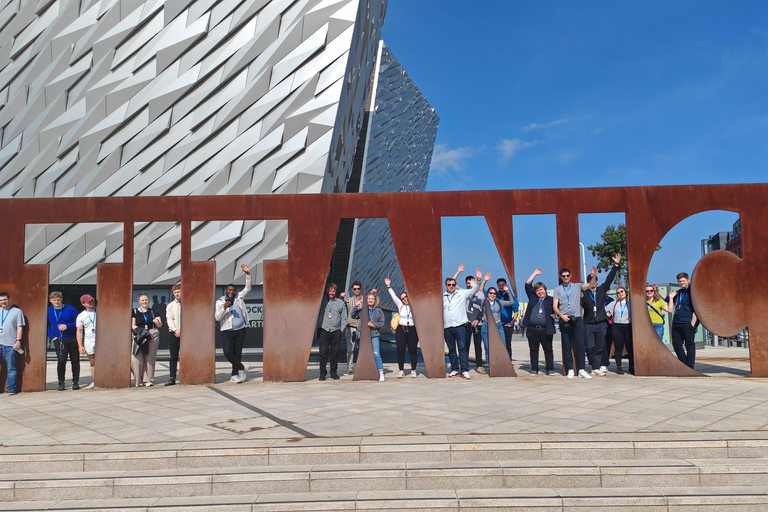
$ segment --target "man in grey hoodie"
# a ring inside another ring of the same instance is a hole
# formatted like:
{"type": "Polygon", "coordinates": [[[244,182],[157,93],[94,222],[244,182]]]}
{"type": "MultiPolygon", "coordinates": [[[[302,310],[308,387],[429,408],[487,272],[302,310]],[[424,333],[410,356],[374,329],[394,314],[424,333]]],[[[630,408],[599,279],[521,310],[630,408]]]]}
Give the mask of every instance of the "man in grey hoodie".
{"type": "Polygon", "coordinates": [[[335,380],[340,379],[337,372],[338,366],[338,351],[341,339],[342,332],[346,329],[348,321],[348,311],[344,301],[336,297],[337,286],[332,283],[327,288],[327,298],[323,306],[322,321],[319,338],[320,366],[320,381],[326,380],[326,367],[330,354],[330,372],[331,378],[335,380]]]}

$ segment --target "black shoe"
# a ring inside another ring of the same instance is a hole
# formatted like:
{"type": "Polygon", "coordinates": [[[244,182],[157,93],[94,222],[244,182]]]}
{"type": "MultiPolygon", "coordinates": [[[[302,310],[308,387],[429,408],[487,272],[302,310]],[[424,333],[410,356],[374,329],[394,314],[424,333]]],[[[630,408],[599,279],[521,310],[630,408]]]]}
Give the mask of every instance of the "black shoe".
{"type": "Polygon", "coordinates": [[[176,385],[176,379],[172,377],[165,383],[165,386],[171,386],[176,385]]]}
{"type": "Polygon", "coordinates": [[[619,376],[620,375],[626,374],[625,373],[622,368],[622,367],[618,366],[616,372],[619,376]]]}
{"type": "Polygon", "coordinates": [[[333,372],[331,372],[330,375],[333,380],[339,380],[340,378],[337,373],[333,372]]]}
{"type": "Polygon", "coordinates": [[[79,383],[77,382],[73,382],[72,389],[73,390],[79,390],[80,388],[79,383]]]}
{"type": "Polygon", "coordinates": [[[635,371],[634,368],[630,368],[628,372],[631,375],[635,375],[635,371]]]}
{"type": "Polygon", "coordinates": [[[63,382],[59,382],[58,387],[58,391],[64,391],[66,389],[64,384],[63,382]]]}
{"type": "Polygon", "coordinates": [[[325,381],[326,379],[326,374],[320,374],[319,380],[321,381],[325,381]]]}

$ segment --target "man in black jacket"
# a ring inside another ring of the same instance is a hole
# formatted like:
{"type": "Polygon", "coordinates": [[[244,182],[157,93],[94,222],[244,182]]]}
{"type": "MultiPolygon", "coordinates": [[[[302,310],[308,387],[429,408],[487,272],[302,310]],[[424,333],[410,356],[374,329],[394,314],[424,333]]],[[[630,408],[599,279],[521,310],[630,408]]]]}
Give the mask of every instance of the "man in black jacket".
{"type": "Polygon", "coordinates": [[[612,259],[614,264],[607,276],[604,283],[598,286],[597,269],[593,266],[591,275],[587,277],[587,287],[583,291],[582,299],[583,315],[586,333],[586,345],[588,362],[592,368],[592,375],[606,376],[608,367],[600,366],[608,323],[604,306],[606,295],[612,283],[619,268],[621,258],[621,254],[615,254],[612,259]]]}

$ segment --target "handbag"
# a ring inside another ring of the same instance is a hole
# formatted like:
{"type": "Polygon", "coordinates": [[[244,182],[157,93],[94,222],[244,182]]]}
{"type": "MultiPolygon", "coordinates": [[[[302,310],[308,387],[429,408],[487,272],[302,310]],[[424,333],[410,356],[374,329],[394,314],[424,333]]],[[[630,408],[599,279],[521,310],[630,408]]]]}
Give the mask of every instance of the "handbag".
{"type": "Polygon", "coordinates": [[[399,312],[393,314],[391,319],[390,324],[392,331],[396,330],[399,324],[400,319],[400,315],[399,312]]]}

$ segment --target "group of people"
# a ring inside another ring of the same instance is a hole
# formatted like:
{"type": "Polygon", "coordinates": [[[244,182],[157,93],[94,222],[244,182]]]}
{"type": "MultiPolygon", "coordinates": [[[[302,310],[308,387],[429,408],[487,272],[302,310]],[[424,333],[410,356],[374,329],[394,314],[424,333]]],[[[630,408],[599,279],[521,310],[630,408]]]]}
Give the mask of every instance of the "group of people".
{"type": "MultiPolygon", "coordinates": [[[[57,290],[49,294],[50,306],[47,311],[47,334],[53,344],[57,357],[58,390],[64,392],[67,360],[71,364],[72,382],[71,390],[80,390],[80,354],[87,355],[93,375],[95,360],[97,309],[96,299],[90,293],[80,296],[80,302],[84,310],[80,312],[72,306],[63,304],[63,294],[57,290]]],[[[170,376],[165,386],[177,385],[178,364],[181,342],[181,284],[175,284],[172,289],[174,299],[166,308],[164,319],[157,315],[149,306],[150,296],[142,292],[137,298],[138,307],[131,311],[131,340],[132,344],[131,371],[136,387],[150,387],[154,385],[155,364],[159,341],[159,328],[168,328],[169,362],[170,376]]],[[[244,300],[251,289],[250,269],[245,265],[240,266],[246,276],[245,287],[239,292],[234,284],[227,285],[223,296],[216,301],[214,316],[219,325],[224,356],[232,366],[230,382],[240,383],[246,380],[249,367],[242,364],[242,353],[247,327],[247,312],[244,300]]],[[[9,395],[16,395],[17,363],[14,351],[23,354],[21,343],[25,318],[21,308],[11,306],[9,293],[0,293],[0,356],[7,361],[7,391],[9,395]]],[[[86,387],[94,388],[93,382],[86,387]]]]}
{"type": "MultiPolygon", "coordinates": [[[[585,379],[606,375],[612,348],[618,374],[623,374],[623,353],[626,348],[630,374],[634,374],[634,355],[631,325],[631,311],[626,289],[619,286],[616,301],[607,295],[622,259],[618,253],[613,258],[613,266],[602,284],[598,284],[597,270],[594,266],[585,283],[573,283],[569,268],[560,269],[559,275],[561,282],[549,297],[545,283],[533,281],[543,272],[540,268],[534,271],[524,285],[529,304],[521,321],[518,300],[503,277],[496,280],[496,287],[485,287],[491,278],[490,272],[483,275],[480,269],[465,278],[466,289],[458,289],[456,280],[465,267],[461,264],[453,277],[446,278],[443,299],[444,338],[448,348],[451,377],[469,378],[469,346],[474,343],[476,371],[484,374],[489,352],[489,330],[496,327],[511,359],[511,338],[518,323],[527,336],[532,373],[539,374],[539,351],[544,351],[546,375],[555,374],[552,344],[556,319],[562,336],[565,369],[568,379],[578,375],[585,379]]],[[[325,380],[329,361],[331,379],[338,379],[338,351],[343,332],[347,341],[347,374],[354,373],[354,356],[362,328],[370,329],[373,353],[380,381],[385,380],[380,350],[380,331],[386,321],[377,290],[373,289],[363,296],[361,282],[354,281],[349,296],[338,294],[336,285],[329,284],[319,332],[320,380],[325,380]]],[[[50,306],[47,311],[47,330],[57,355],[58,390],[65,390],[66,362],[70,359],[73,390],[80,389],[80,354],[86,355],[93,373],[95,361],[97,307],[95,298],[88,293],[80,297],[83,312],[64,304],[62,292],[54,291],[49,294],[50,306]]],[[[150,296],[144,292],[137,297],[138,306],[131,313],[132,348],[131,369],[135,386],[153,386],[160,327],[169,330],[170,374],[166,386],[176,385],[181,341],[181,284],[172,287],[174,299],[166,308],[165,321],[149,307],[150,296]]],[[[664,312],[674,313],[671,329],[672,345],[679,360],[693,369],[695,362],[695,333],[698,322],[691,298],[689,274],[681,273],[676,277],[681,290],[664,295],[655,284],[645,286],[646,302],[651,321],[659,337],[663,339],[665,328],[664,312]]],[[[250,268],[240,265],[246,276],[244,287],[239,293],[235,285],[228,285],[223,296],[216,301],[214,316],[219,325],[224,356],[231,364],[231,383],[246,381],[249,368],[241,362],[248,320],[244,299],[251,290],[250,268]]],[[[406,352],[410,361],[410,377],[417,377],[418,334],[407,293],[393,291],[389,277],[383,281],[398,311],[394,322],[399,378],[403,378],[406,352]]],[[[21,341],[25,320],[21,309],[12,307],[8,293],[0,293],[0,355],[7,363],[7,393],[16,394],[17,369],[15,352],[22,353],[21,341]]]]}
{"type": "MultiPolygon", "coordinates": [[[[466,289],[458,289],[456,280],[466,267],[461,264],[454,276],[446,278],[443,299],[444,336],[450,363],[449,377],[469,378],[469,346],[474,343],[476,372],[486,373],[489,351],[489,330],[496,327],[511,359],[511,339],[517,324],[528,340],[532,374],[539,374],[539,354],[543,349],[546,375],[554,375],[553,338],[559,327],[562,339],[566,378],[574,378],[576,374],[586,379],[607,374],[611,356],[616,361],[616,374],[624,374],[624,351],[628,362],[627,373],[635,374],[630,304],[626,288],[619,286],[614,300],[608,293],[621,263],[622,256],[618,253],[612,257],[613,265],[603,283],[599,283],[596,266],[592,268],[584,283],[573,283],[569,268],[559,270],[560,283],[550,296],[544,282],[533,282],[543,271],[538,267],[524,284],[529,304],[521,321],[518,300],[503,278],[497,279],[496,287],[485,287],[491,278],[490,272],[483,275],[480,269],[465,278],[466,289]]],[[[338,379],[338,350],[343,332],[347,341],[347,373],[354,373],[354,355],[362,324],[371,330],[374,357],[381,381],[385,380],[380,353],[380,330],[385,321],[377,292],[374,288],[363,298],[361,294],[362,284],[356,280],[351,287],[352,295],[340,294],[337,299],[337,285],[329,284],[320,331],[320,380],[326,380],[329,359],[331,379],[338,379]]],[[[664,295],[656,284],[646,286],[647,307],[655,330],[663,340],[665,319],[663,312],[674,313],[671,333],[673,348],[680,361],[692,368],[695,362],[695,330],[698,323],[690,296],[689,274],[681,273],[676,277],[681,290],[664,295]]],[[[418,336],[407,293],[397,294],[391,287],[390,278],[383,280],[398,310],[395,333],[399,378],[404,377],[405,353],[410,353],[411,377],[416,377],[418,336]]]]}

